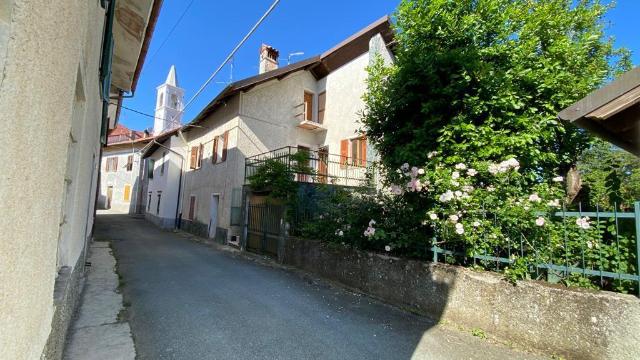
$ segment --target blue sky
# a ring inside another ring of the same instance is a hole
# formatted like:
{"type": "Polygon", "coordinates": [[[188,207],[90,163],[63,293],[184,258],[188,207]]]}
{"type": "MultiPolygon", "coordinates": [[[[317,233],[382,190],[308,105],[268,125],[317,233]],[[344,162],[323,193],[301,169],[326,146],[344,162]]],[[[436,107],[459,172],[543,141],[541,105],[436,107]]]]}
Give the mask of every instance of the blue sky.
{"type": "MultiPolygon", "coordinates": [[[[170,30],[192,0],[165,0],[134,98],[124,100],[124,105],[148,114],[154,114],[156,87],[163,83],[172,64],[176,66],[180,86],[185,89],[185,102],[193,95],[271,4],[273,0],[227,1],[194,0],[181,22],[167,38],[170,30]]],[[[236,54],[234,58],[233,81],[258,74],[258,51],[261,43],[272,45],[280,51],[280,65],[286,65],[288,54],[301,51],[306,55],[292,58],[292,62],[323,52],[382,16],[392,13],[399,1],[395,0],[324,0],[317,3],[299,0],[283,0],[261,26],[236,54]]],[[[607,34],[615,36],[617,46],[629,48],[633,54],[633,64],[640,65],[640,34],[637,23],[637,17],[640,12],[640,0],[617,0],[617,6],[606,16],[609,23],[607,34]]],[[[231,76],[227,65],[187,110],[183,117],[183,123],[190,120],[223,88],[231,76]]],[[[152,118],[123,109],[120,118],[121,123],[133,129],[140,130],[154,126],[152,118]]]]}

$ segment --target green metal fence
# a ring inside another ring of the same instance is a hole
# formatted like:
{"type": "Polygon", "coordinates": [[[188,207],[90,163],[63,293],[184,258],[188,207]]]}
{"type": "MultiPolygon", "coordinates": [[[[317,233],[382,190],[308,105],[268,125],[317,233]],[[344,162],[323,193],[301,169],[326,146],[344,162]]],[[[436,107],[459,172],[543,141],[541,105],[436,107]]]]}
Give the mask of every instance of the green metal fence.
{"type": "Polygon", "coordinates": [[[529,272],[539,279],[556,282],[573,274],[599,284],[601,288],[612,290],[629,289],[640,295],[640,218],[640,202],[635,202],[633,211],[619,212],[615,203],[612,211],[601,211],[596,207],[595,211],[582,211],[580,204],[577,211],[568,211],[564,209],[551,214],[554,221],[562,222],[564,233],[559,243],[552,244],[549,237],[528,238],[521,233],[517,234],[504,246],[480,250],[458,242],[442,241],[435,236],[430,249],[434,262],[445,262],[455,264],[474,265],[481,261],[484,267],[488,267],[492,270],[500,271],[514,263],[515,259],[512,255],[529,259],[528,266],[529,272]],[[578,219],[588,217],[593,228],[590,236],[580,232],[579,238],[569,238],[567,227],[578,219]]]}

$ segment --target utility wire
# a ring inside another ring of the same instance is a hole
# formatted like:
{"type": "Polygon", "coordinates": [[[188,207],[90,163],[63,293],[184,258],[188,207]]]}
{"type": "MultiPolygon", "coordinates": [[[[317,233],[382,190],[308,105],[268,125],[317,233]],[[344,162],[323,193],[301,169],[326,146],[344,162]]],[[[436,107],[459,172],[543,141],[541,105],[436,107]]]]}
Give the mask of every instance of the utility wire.
{"type": "Polygon", "coordinates": [[[168,40],[174,31],[178,26],[188,11],[189,9],[195,1],[196,0],[191,0],[178,19],[169,32],[160,45],[150,57],[148,62],[150,63],[155,57],[165,44],[168,40]]]}
{"type": "Polygon", "coordinates": [[[227,57],[223,62],[211,75],[199,89],[191,98],[185,105],[180,112],[184,112],[189,106],[202,92],[224,66],[234,56],[237,51],[255,31],[258,27],[266,18],[270,14],[280,1],[281,0],[275,0],[269,8],[258,21],[250,30],[245,36],[236,46],[227,57]]]}
{"type": "MultiPolygon", "coordinates": [[[[275,0],[265,13],[236,46],[222,63],[212,74],[179,112],[170,119],[162,118],[134,109],[121,105],[122,108],[144,116],[150,117],[156,119],[167,120],[171,123],[174,123],[177,116],[183,113],[190,104],[196,99],[219,72],[233,57],[237,51],[255,31],[258,27],[274,9],[281,0],[275,0]]],[[[189,6],[195,1],[196,0],[192,0],[189,6]]],[[[117,103],[113,103],[111,104],[117,105],[117,103]]]]}

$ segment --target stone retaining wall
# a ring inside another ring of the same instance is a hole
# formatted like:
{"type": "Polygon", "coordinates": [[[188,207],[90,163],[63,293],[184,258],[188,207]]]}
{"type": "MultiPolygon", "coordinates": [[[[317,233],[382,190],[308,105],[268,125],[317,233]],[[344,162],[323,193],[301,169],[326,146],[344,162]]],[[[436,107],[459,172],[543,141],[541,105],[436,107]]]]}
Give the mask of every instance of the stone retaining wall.
{"type": "Polygon", "coordinates": [[[474,271],[460,267],[398,258],[377,254],[330,246],[319,242],[289,238],[283,248],[280,259],[285,263],[359,290],[389,303],[430,317],[437,321],[445,321],[461,325],[468,328],[479,328],[500,339],[551,354],[561,355],[568,359],[640,359],[640,299],[634,296],[601,291],[577,289],[535,281],[521,281],[515,286],[505,281],[500,274],[474,271]]]}

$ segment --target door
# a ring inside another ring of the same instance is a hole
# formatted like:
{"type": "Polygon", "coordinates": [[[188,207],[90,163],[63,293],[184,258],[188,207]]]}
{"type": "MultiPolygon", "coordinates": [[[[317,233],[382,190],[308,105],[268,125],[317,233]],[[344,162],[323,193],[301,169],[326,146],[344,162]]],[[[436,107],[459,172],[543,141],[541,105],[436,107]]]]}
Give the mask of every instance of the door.
{"type": "Polygon", "coordinates": [[[106,209],[110,209],[111,208],[113,193],[113,186],[108,186],[107,189],[107,196],[106,205],[106,209]]]}
{"type": "Polygon", "coordinates": [[[131,194],[131,185],[127,184],[125,184],[124,187],[124,191],[123,198],[124,202],[130,202],[131,194]]]}
{"type": "Polygon", "coordinates": [[[319,181],[326,184],[328,179],[327,180],[328,170],[328,164],[329,150],[326,146],[319,149],[318,154],[318,173],[319,181]]]}
{"type": "Polygon", "coordinates": [[[209,228],[208,232],[209,238],[215,238],[217,226],[217,214],[218,210],[219,196],[217,195],[212,195],[210,209],[210,215],[209,228]]]}

